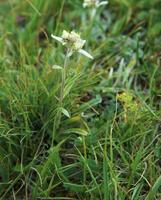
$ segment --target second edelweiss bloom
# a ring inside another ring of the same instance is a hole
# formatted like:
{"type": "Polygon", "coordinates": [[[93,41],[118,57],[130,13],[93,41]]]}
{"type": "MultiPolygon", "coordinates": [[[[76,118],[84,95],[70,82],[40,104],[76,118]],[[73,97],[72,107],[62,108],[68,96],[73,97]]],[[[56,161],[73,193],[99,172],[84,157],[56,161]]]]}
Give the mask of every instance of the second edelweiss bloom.
{"type": "Polygon", "coordinates": [[[82,40],[80,36],[80,35],[73,31],[69,32],[68,32],[64,30],[61,37],[58,37],[52,34],[52,38],[60,42],[64,45],[66,46],[69,51],[69,55],[67,56],[70,56],[74,53],[72,52],[76,52],[76,51],[91,59],[93,59],[93,58],[89,53],[82,49],[84,45],[86,42],[86,40],[82,40]]]}
{"type": "Polygon", "coordinates": [[[99,7],[99,6],[108,4],[108,1],[104,1],[94,0],[84,0],[83,7],[99,7]]]}

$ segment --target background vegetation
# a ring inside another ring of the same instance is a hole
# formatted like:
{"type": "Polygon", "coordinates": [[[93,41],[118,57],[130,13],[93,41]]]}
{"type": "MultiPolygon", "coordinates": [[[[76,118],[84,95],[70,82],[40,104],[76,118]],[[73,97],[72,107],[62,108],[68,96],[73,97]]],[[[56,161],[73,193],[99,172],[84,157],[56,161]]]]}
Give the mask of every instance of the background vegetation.
{"type": "Polygon", "coordinates": [[[0,199],[18,200],[45,199],[102,200],[126,200],[147,200],[160,199],[161,195],[161,116],[161,21],[161,0],[111,0],[108,6],[98,8],[96,16],[91,18],[91,10],[83,8],[81,0],[1,0],[0,5],[0,199]],[[51,68],[56,64],[62,66],[64,58],[64,48],[51,39],[51,34],[60,35],[64,29],[81,32],[81,37],[87,40],[85,49],[96,58],[92,61],[78,54],[72,56],[68,65],[68,73],[65,85],[65,97],[62,105],[66,109],[59,122],[56,112],[59,108],[58,102],[61,78],[61,70],[51,68]]]}

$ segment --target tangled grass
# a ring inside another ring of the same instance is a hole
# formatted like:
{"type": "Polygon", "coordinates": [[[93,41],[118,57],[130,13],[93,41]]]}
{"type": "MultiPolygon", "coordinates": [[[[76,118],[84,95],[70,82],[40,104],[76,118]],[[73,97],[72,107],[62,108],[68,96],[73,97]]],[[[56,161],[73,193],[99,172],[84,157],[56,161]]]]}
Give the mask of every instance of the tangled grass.
{"type": "Polygon", "coordinates": [[[161,4],[160,0],[111,0],[108,5],[103,5],[96,8],[82,7],[83,1],[79,0],[14,0],[6,1],[2,0],[0,4],[0,145],[0,199],[5,200],[65,199],[82,200],[159,200],[161,196],[161,96],[161,15],[160,10],[161,4]],[[50,34],[61,35],[63,30],[76,30],[86,41],[85,49],[93,56],[93,61],[77,53],[70,55],[66,69],[66,75],[62,82],[63,66],[66,48],[52,39],[50,34]],[[62,91],[63,98],[59,96],[62,91]]]}

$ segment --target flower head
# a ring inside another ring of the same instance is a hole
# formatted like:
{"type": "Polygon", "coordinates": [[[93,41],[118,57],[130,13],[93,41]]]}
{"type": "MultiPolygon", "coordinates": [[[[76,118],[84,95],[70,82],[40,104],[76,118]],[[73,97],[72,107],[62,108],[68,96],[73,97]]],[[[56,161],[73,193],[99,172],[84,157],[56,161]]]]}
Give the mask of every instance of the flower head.
{"type": "Polygon", "coordinates": [[[76,52],[76,51],[82,54],[91,59],[93,59],[93,58],[89,53],[82,49],[84,45],[86,42],[86,40],[81,39],[80,35],[73,31],[69,32],[68,32],[65,30],[64,30],[61,37],[54,36],[53,34],[51,35],[53,39],[54,39],[60,42],[65,46],[67,47],[69,51],[68,56],[70,56],[74,53],[72,52],[76,52]]]}
{"type": "Polygon", "coordinates": [[[83,48],[83,47],[86,42],[86,40],[83,40],[79,37],[81,36],[73,31],[70,32],[70,33],[64,30],[62,34],[62,37],[66,45],[70,48],[75,51],[77,51],[83,48]]]}
{"type": "Polygon", "coordinates": [[[83,7],[99,7],[99,6],[108,4],[108,1],[101,1],[100,3],[100,0],[84,0],[83,7]]]}

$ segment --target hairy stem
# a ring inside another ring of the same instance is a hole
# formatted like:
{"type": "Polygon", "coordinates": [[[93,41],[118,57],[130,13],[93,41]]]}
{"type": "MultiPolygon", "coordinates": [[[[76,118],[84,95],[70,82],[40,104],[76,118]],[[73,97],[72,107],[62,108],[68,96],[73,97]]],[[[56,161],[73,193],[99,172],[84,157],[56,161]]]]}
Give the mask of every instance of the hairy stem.
{"type": "Polygon", "coordinates": [[[62,71],[61,84],[60,92],[59,105],[60,105],[59,109],[56,114],[53,128],[52,141],[52,147],[54,144],[55,134],[56,130],[60,125],[61,117],[62,113],[61,113],[62,111],[61,110],[63,106],[64,91],[65,87],[66,74],[66,70],[68,62],[68,56],[70,51],[69,50],[68,48],[65,56],[65,58],[64,63],[62,71]]]}
{"type": "Polygon", "coordinates": [[[60,97],[60,106],[63,107],[63,101],[64,93],[65,83],[66,75],[66,71],[68,60],[69,49],[67,49],[66,56],[65,57],[64,64],[62,72],[62,80],[61,84],[60,97]]]}

